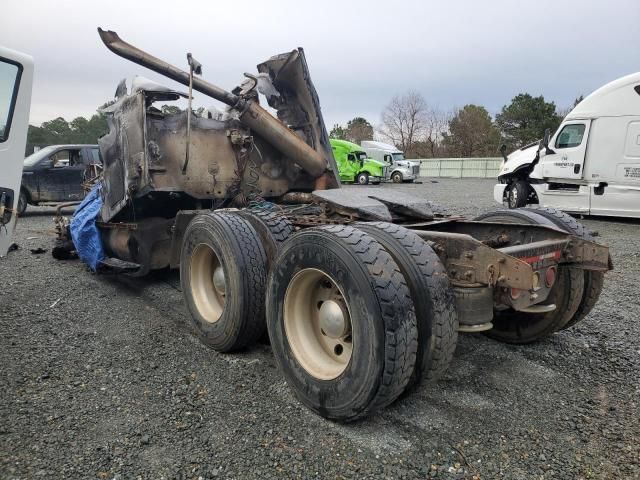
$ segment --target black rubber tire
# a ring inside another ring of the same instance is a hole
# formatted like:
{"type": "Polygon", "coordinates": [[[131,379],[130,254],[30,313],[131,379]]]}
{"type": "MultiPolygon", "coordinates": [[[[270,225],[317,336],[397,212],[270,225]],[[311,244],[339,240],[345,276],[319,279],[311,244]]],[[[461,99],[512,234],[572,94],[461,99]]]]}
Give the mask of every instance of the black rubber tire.
{"type": "MultiPolygon", "coordinates": [[[[583,275],[575,269],[559,265],[556,283],[553,287],[545,303],[556,305],[556,309],[545,314],[541,314],[513,311],[515,310],[494,310],[493,328],[486,333],[489,337],[506,343],[519,344],[525,344],[534,342],[544,338],[563,328],[575,313],[580,303],[584,288],[584,282],[583,275]]],[[[498,210],[485,213],[473,220],[480,221],[502,221],[506,222],[554,226],[552,222],[543,216],[528,210],[518,209],[516,210],[498,210]]]]}
{"type": "MultiPolygon", "coordinates": [[[[270,271],[283,243],[289,236],[295,232],[294,226],[283,214],[278,211],[256,208],[244,209],[238,212],[251,223],[260,237],[267,256],[268,273],[270,271]]],[[[270,343],[266,328],[258,341],[260,344],[267,345],[270,343]]]]}
{"type": "Polygon", "coordinates": [[[383,222],[355,223],[357,228],[369,234],[384,247],[398,265],[409,288],[415,309],[418,329],[418,348],[415,368],[407,389],[415,387],[423,381],[432,382],[440,378],[446,370],[452,359],[456,347],[458,323],[455,307],[455,300],[446,271],[438,256],[428,244],[414,232],[399,225],[383,222]]]}
{"type": "Polygon", "coordinates": [[[356,182],[360,185],[365,185],[369,184],[369,174],[366,172],[360,172],[356,177],[356,182]]]}
{"type": "Polygon", "coordinates": [[[239,210],[239,214],[249,221],[259,235],[266,252],[268,261],[270,266],[275,259],[282,245],[295,230],[293,225],[282,213],[278,211],[255,208],[239,210]]]}
{"type": "Polygon", "coordinates": [[[21,189],[19,194],[18,201],[16,207],[16,211],[19,216],[24,214],[27,208],[28,202],[27,196],[24,190],[21,189]]]}
{"type": "Polygon", "coordinates": [[[362,231],[352,227],[340,225],[306,229],[291,236],[285,243],[269,278],[267,293],[267,324],[273,352],[277,363],[290,386],[302,403],[323,417],[343,421],[350,421],[367,415],[390,404],[403,392],[409,381],[415,365],[418,337],[415,314],[408,287],[397,265],[379,243],[362,231]],[[337,280],[350,309],[354,350],[346,369],[333,380],[320,380],[305,370],[293,355],[284,327],[284,306],[285,294],[290,281],[297,272],[307,268],[319,269],[337,280]]]}
{"type": "Polygon", "coordinates": [[[509,185],[507,188],[507,206],[511,209],[515,209],[527,206],[530,189],[531,188],[527,182],[522,180],[517,180],[509,185]]]}
{"type": "MultiPolygon", "coordinates": [[[[565,329],[569,328],[581,321],[591,312],[598,300],[602,291],[604,283],[605,273],[598,271],[583,270],[584,276],[584,289],[581,302],[573,317],[561,328],[565,329]]],[[[558,227],[580,238],[595,242],[596,238],[593,236],[592,232],[574,218],[563,212],[553,208],[547,207],[533,206],[526,209],[543,216],[551,221],[558,227]]]]}
{"type": "Polygon", "coordinates": [[[402,183],[403,181],[403,177],[402,173],[398,172],[394,172],[391,176],[391,179],[393,183],[402,183]]]}
{"type": "Polygon", "coordinates": [[[267,272],[267,260],[265,250],[256,231],[248,221],[234,212],[216,212],[196,216],[189,224],[184,235],[181,253],[180,272],[182,291],[193,324],[199,337],[204,343],[221,352],[227,352],[241,349],[255,342],[265,331],[264,301],[267,272]],[[214,322],[207,322],[200,313],[194,301],[191,283],[191,255],[198,244],[205,244],[213,250],[224,270],[227,293],[221,318],[214,322]]]}

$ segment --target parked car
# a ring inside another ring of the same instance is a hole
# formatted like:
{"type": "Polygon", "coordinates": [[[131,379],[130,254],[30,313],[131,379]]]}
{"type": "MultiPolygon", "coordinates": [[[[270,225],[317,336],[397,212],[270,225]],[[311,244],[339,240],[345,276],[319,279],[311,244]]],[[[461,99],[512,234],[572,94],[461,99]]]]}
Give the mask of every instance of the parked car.
{"type": "Polygon", "coordinates": [[[80,200],[86,195],[82,184],[97,173],[97,169],[101,168],[101,163],[98,145],[52,145],[37,151],[25,159],[18,205],[18,214],[24,213],[28,204],[35,205],[42,203],[56,203],[80,200]]]}

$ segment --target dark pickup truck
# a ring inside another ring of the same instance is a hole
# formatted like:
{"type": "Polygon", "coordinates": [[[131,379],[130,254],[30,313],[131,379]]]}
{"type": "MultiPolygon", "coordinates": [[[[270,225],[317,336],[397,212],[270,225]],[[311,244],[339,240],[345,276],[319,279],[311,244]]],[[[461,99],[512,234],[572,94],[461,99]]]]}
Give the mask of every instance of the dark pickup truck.
{"type": "Polygon", "coordinates": [[[98,145],[54,145],[40,149],[25,159],[18,205],[18,214],[24,213],[28,204],[35,205],[43,203],[56,203],[80,200],[86,195],[82,184],[96,175],[101,168],[101,163],[98,145]]]}

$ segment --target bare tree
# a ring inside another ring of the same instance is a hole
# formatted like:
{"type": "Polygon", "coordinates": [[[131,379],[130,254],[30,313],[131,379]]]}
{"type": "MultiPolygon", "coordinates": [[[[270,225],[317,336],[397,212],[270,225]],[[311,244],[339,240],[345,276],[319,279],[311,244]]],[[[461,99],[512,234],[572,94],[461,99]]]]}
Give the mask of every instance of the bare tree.
{"type": "Polygon", "coordinates": [[[444,112],[435,108],[430,108],[428,111],[424,142],[427,148],[426,156],[433,158],[440,156],[442,148],[441,148],[443,139],[448,131],[449,122],[453,116],[453,112],[444,112]]]}
{"type": "Polygon", "coordinates": [[[410,152],[416,142],[423,140],[427,129],[429,113],[427,102],[421,94],[415,91],[409,91],[403,95],[396,95],[385,108],[382,113],[382,122],[379,128],[379,134],[404,152],[410,152]]]}

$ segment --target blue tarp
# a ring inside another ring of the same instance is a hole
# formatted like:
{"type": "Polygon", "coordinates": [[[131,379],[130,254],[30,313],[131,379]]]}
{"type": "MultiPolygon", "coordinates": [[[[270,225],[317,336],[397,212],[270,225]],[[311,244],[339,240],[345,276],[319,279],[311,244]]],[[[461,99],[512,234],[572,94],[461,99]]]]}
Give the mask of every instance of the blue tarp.
{"type": "Polygon", "coordinates": [[[99,182],[92,189],[75,211],[70,224],[70,231],[73,243],[81,260],[88,264],[93,271],[97,271],[98,263],[106,257],[102,245],[100,234],[96,226],[96,220],[100,212],[102,202],[100,192],[102,186],[99,182]]]}

